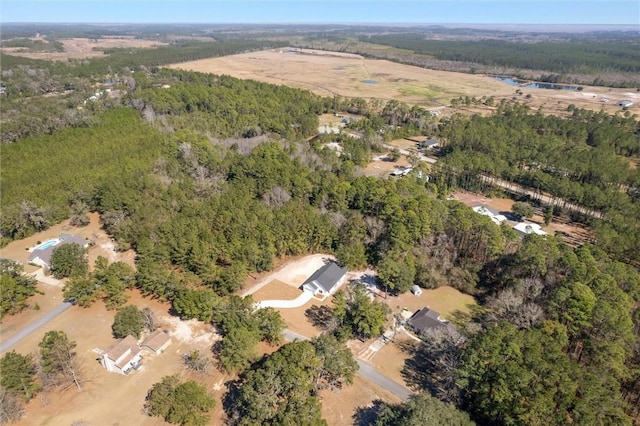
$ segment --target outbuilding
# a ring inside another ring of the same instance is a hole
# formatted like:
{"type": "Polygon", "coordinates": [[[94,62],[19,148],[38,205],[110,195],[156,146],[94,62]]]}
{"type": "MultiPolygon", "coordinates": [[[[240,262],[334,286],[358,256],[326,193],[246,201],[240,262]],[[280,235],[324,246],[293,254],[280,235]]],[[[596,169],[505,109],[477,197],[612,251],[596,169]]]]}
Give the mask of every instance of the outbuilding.
{"type": "Polygon", "coordinates": [[[422,294],[422,288],[417,285],[413,285],[411,289],[411,291],[414,295],[419,296],[422,294]]]}

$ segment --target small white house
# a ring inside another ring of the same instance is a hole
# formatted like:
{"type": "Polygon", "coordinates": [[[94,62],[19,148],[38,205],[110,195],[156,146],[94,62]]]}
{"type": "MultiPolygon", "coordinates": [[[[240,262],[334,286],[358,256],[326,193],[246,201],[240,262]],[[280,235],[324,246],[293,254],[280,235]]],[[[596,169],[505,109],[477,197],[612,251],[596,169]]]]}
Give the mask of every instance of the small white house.
{"type": "Polygon", "coordinates": [[[101,363],[105,369],[110,372],[115,372],[126,375],[133,369],[139,369],[142,358],[142,350],[134,337],[129,335],[117,343],[106,351],[102,353],[100,360],[101,363]]]}
{"type": "Polygon", "coordinates": [[[525,236],[523,235],[534,234],[544,236],[548,235],[547,232],[543,231],[540,225],[533,223],[529,223],[521,222],[513,227],[520,235],[525,236]]]}
{"type": "Polygon", "coordinates": [[[472,209],[473,211],[479,214],[487,216],[496,224],[499,225],[507,220],[506,216],[500,214],[496,211],[484,205],[473,206],[472,209]]]}
{"type": "Polygon", "coordinates": [[[339,266],[334,262],[329,262],[314,273],[302,284],[302,289],[318,296],[325,297],[335,292],[344,281],[346,277],[347,269],[339,266]]]}

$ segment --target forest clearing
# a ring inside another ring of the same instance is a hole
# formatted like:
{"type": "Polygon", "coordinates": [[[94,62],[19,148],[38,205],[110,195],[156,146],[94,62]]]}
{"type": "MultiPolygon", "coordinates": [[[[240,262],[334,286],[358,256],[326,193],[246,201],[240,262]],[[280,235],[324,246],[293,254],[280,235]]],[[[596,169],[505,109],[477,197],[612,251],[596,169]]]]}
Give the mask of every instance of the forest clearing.
{"type": "MultiPolygon", "coordinates": [[[[76,38],[60,39],[59,41],[63,46],[64,51],[44,51],[40,52],[26,51],[22,48],[18,47],[6,47],[2,48],[3,53],[26,58],[46,60],[65,61],[72,59],[79,59],[105,56],[104,50],[116,48],[146,48],[155,47],[168,44],[162,42],[131,37],[122,36],[120,37],[102,37],[93,39],[77,37],[76,38]]],[[[48,42],[40,37],[34,37],[29,40],[48,42]]]]}
{"type": "MultiPolygon", "coordinates": [[[[469,96],[479,98],[492,96],[498,101],[515,97],[535,110],[541,106],[546,113],[566,115],[568,106],[572,104],[577,107],[596,111],[603,109],[610,114],[620,110],[616,103],[624,98],[637,101],[629,110],[637,110],[640,94],[627,89],[584,86],[582,91],[572,91],[541,89],[521,89],[521,95],[516,95],[516,88],[488,76],[433,70],[382,60],[365,58],[359,55],[306,49],[283,48],[247,53],[170,65],[170,68],[225,75],[306,89],[323,96],[360,97],[369,100],[397,100],[409,104],[438,109],[443,114],[454,113],[451,108],[442,108],[448,106],[452,98],[469,96]],[[608,100],[605,104],[603,98],[608,100]]],[[[493,110],[489,107],[477,106],[468,109],[471,113],[493,110]]]]}

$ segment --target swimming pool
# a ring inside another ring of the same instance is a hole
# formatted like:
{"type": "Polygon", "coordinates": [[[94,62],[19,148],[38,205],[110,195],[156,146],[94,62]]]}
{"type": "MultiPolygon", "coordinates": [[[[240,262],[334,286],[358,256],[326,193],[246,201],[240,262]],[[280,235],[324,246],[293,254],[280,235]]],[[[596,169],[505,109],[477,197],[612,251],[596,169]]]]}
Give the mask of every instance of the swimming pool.
{"type": "Polygon", "coordinates": [[[43,250],[50,247],[54,246],[59,243],[59,239],[54,239],[46,241],[34,248],[37,250],[43,250]]]}

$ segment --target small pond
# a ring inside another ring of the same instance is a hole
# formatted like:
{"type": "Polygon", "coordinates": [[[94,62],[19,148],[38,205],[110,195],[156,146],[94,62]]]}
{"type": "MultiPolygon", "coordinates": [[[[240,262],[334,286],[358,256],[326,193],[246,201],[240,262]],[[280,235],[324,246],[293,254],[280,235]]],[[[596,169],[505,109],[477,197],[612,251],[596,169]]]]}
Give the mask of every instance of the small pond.
{"type": "Polygon", "coordinates": [[[371,80],[367,79],[368,80],[362,80],[363,83],[368,84],[375,84],[379,83],[375,80],[371,80]]]}
{"type": "Polygon", "coordinates": [[[578,86],[543,82],[533,82],[525,80],[509,77],[494,76],[493,78],[500,81],[510,85],[519,87],[523,88],[538,89],[542,89],[565,90],[574,91],[578,90],[578,86]]]}

